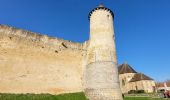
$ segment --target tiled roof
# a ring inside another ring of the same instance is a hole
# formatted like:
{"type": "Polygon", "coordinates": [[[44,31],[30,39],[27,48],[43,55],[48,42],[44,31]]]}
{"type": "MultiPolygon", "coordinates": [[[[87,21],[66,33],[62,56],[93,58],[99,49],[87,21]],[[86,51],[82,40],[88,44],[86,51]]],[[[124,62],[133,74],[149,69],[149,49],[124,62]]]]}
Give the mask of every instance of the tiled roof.
{"type": "Polygon", "coordinates": [[[137,73],[131,66],[126,63],[124,63],[118,66],[118,68],[119,74],[132,73],[137,73]]]}
{"type": "Polygon", "coordinates": [[[153,79],[147,76],[142,73],[136,73],[132,79],[129,81],[132,82],[144,80],[153,80],[153,79]]]}

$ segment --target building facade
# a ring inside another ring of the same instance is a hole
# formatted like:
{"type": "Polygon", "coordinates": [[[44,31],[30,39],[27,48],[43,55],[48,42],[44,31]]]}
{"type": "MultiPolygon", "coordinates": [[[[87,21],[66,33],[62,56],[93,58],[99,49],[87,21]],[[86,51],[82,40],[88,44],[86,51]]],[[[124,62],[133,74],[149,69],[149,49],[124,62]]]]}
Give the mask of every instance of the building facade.
{"type": "Polygon", "coordinates": [[[123,93],[127,93],[134,90],[135,91],[142,90],[146,93],[151,93],[156,91],[156,87],[155,83],[153,79],[141,73],[136,72],[131,66],[126,63],[122,63],[124,64],[119,65],[118,70],[119,68],[119,74],[120,84],[122,92],[123,93]]]}

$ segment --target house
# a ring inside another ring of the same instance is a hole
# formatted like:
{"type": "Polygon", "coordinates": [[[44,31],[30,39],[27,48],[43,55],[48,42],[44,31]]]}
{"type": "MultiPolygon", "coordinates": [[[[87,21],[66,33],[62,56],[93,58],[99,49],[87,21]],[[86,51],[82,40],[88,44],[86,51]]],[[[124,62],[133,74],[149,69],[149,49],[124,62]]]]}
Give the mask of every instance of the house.
{"type": "Polygon", "coordinates": [[[148,76],[142,73],[139,73],[132,68],[129,64],[125,63],[124,63],[120,65],[119,64],[118,69],[119,73],[120,85],[122,92],[123,93],[127,93],[132,90],[144,90],[144,92],[149,93],[151,93],[155,91],[156,90],[155,85],[156,87],[154,80],[148,76]]]}

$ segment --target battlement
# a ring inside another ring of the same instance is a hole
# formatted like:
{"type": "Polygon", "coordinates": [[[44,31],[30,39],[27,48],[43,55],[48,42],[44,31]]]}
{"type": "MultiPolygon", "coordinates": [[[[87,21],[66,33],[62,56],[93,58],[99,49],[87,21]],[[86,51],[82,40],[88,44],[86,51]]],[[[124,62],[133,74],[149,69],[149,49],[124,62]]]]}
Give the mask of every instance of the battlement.
{"type": "Polygon", "coordinates": [[[54,48],[63,49],[65,48],[70,49],[85,50],[86,48],[87,47],[83,47],[83,42],[82,44],[80,43],[73,42],[66,40],[58,38],[52,37],[45,35],[37,33],[32,32],[30,31],[24,30],[9,26],[5,25],[0,25],[0,38],[4,37],[5,36],[9,38],[11,40],[16,41],[14,42],[27,43],[28,45],[28,41],[30,46],[31,46],[30,43],[33,44],[34,47],[41,46],[41,48],[45,48],[45,47],[49,48],[53,48],[54,46],[54,48]]]}

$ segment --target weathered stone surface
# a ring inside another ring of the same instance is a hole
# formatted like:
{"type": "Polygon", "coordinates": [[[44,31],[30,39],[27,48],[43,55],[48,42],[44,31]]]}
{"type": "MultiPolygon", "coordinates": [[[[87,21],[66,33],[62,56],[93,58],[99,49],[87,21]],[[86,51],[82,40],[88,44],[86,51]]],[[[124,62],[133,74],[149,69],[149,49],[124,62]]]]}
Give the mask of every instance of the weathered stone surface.
{"type": "Polygon", "coordinates": [[[111,12],[105,8],[100,9],[96,9],[91,15],[90,20],[90,40],[83,43],[84,44],[70,42],[62,39],[59,39],[23,30],[3,25],[0,25],[0,92],[7,93],[48,93],[55,94],[73,92],[85,91],[85,93],[90,100],[122,100],[122,95],[120,89],[118,76],[117,65],[116,51],[114,38],[113,17],[111,12]]]}
{"type": "Polygon", "coordinates": [[[89,45],[87,48],[86,68],[85,69],[85,93],[89,99],[90,100],[123,100],[119,82],[117,66],[116,50],[115,45],[114,37],[113,18],[112,13],[110,13],[110,11],[106,10],[108,9],[103,7],[101,8],[97,8],[91,13],[90,18],[90,36],[89,45]]]}
{"type": "Polygon", "coordinates": [[[117,66],[112,61],[108,62],[101,61],[103,62],[97,62],[89,64],[86,69],[86,87],[85,91],[87,96],[88,96],[90,100],[119,100],[123,99],[120,97],[122,96],[121,93],[119,83],[118,75],[117,70],[117,66]]]}
{"type": "Polygon", "coordinates": [[[27,31],[25,31],[11,27],[0,25],[0,92],[3,93],[47,93],[56,94],[60,93],[73,92],[82,91],[82,61],[85,51],[82,44],[66,41],[61,39],[53,38],[47,36],[34,33],[27,31]]]}
{"type": "Polygon", "coordinates": [[[131,82],[131,80],[134,76],[134,75],[138,73],[123,73],[125,74],[120,74],[119,76],[121,89],[122,93],[128,93],[128,91],[133,90],[143,90],[147,93],[150,93],[155,92],[155,84],[154,80],[143,80],[131,82]]]}
{"type": "Polygon", "coordinates": [[[129,82],[133,77],[135,74],[136,73],[124,73],[126,74],[121,74],[119,75],[120,85],[122,93],[129,93],[127,92],[131,90],[131,88],[129,82]]]}

